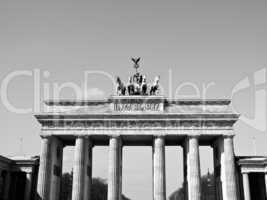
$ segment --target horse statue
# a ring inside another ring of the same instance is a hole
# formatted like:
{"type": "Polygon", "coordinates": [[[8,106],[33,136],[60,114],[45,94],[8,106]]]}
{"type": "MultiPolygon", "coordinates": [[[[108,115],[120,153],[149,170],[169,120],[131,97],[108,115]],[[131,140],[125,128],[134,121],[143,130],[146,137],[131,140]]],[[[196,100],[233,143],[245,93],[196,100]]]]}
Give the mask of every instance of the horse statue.
{"type": "Polygon", "coordinates": [[[154,80],[154,82],[152,86],[151,85],[149,94],[152,95],[157,95],[158,94],[160,85],[159,84],[160,76],[156,76],[154,80]]]}
{"type": "Polygon", "coordinates": [[[127,91],[128,95],[134,95],[134,89],[133,78],[131,77],[130,76],[127,84],[127,91]]]}
{"type": "Polygon", "coordinates": [[[144,76],[142,77],[141,90],[141,94],[143,95],[147,95],[148,93],[147,94],[148,86],[146,81],[146,77],[144,76]]]}
{"type": "Polygon", "coordinates": [[[117,88],[116,86],[117,94],[118,95],[125,95],[126,91],[126,87],[125,86],[119,77],[117,77],[116,80],[117,88]]]}

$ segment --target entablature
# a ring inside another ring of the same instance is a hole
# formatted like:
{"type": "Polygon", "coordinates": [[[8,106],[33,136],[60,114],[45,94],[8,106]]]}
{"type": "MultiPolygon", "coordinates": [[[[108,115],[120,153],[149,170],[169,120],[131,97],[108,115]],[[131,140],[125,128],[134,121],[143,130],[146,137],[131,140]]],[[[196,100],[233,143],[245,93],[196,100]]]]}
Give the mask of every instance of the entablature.
{"type": "Polygon", "coordinates": [[[215,128],[232,128],[234,124],[238,119],[239,115],[232,112],[229,108],[230,100],[220,99],[211,100],[197,99],[187,99],[183,100],[179,99],[168,99],[161,96],[113,96],[106,100],[94,101],[87,101],[83,100],[77,101],[66,100],[54,101],[45,101],[45,103],[49,108],[47,111],[36,115],[35,116],[41,124],[43,128],[73,128],[102,129],[137,129],[141,130],[148,129],[169,129],[192,128],[198,128],[205,129],[214,127],[215,128]]]}

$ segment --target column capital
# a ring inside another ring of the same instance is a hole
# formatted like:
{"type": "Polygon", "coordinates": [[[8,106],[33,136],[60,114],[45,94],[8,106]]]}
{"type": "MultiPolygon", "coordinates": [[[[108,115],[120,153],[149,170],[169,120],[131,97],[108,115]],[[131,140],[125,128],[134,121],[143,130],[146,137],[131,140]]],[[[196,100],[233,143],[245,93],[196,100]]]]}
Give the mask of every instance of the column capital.
{"type": "Polygon", "coordinates": [[[81,138],[88,139],[90,137],[88,135],[84,134],[77,134],[76,133],[75,138],[81,138]]]}
{"type": "Polygon", "coordinates": [[[165,137],[165,135],[161,134],[155,134],[157,135],[153,135],[154,140],[156,138],[160,138],[164,139],[165,137]]]}
{"type": "Polygon", "coordinates": [[[198,140],[197,141],[199,147],[199,135],[189,135],[185,137],[183,141],[182,147],[185,148],[187,147],[187,143],[190,142],[191,138],[192,139],[198,140]]]}
{"type": "Polygon", "coordinates": [[[116,139],[120,140],[121,142],[122,138],[121,140],[121,135],[115,135],[111,134],[110,136],[109,134],[109,139],[113,138],[116,139]]]}
{"type": "Polygon", "coordinates": [[[32,174],[33,173],[33,169],[29,167],[21,167],[20,170],[21,171],[27,174],[32,174]]]}
{"type": "Polygon", "coordinates": [[[157,136],[159,137],[154,137],[153,140],[153,147],[155,148],[157,146],[165,146],[165,137],[163,136],[157,136]]]}
{"type": "Polygon", "coordinates": [[[193,134],[195,135],[191,134],[193,135],[188,135],[187,138],[194,138],[199,139],[200,135],[201,134],[193,134]]]}
{"type": "Polygon", "coordinates": [[[121,147],[122,149],[123,147],[123,143],[122,139],[120,135],[110,135],[109,138],[109,144],[110,146],[110,141],[113,139],[117,140],[121,147]]]}
{"type": "Polygon", "coordinates": [[[153,134],[153,137],[165,137],[166,135],[167,134],[163,132],[159,133],[161,132],[157,132],[153,134]]]}
{"type": "Polygon", "coordinates": [[[49,139],[55,137],[51,134],[40,134],[40,137],[43,139],[49,139]]]}
{"type": "Polygon", "coordinates": [[[109,138],[117,138],[117,139],[121,138],[121,135],[119,134],[109,134],[109,136],[108,134],[109,138]]]}
{"type": "Polygon", "coordinates": [[[235,135],[234,134],[231,134],[227,135],[222,135],[223,139],[233,139],[235,135]]]}

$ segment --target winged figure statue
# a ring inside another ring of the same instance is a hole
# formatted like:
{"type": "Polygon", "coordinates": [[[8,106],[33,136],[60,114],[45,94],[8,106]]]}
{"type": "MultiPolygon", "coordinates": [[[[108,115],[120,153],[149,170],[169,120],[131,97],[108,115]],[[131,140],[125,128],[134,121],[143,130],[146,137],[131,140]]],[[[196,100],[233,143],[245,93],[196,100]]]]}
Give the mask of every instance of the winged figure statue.
{"type": "Polygon", "coordinates": [[[132,60],[134,63],[134,67],[136,70],[136,72],[139,67],[139,62],[141,58],[140,57],[138,58],[132,58],[132,60]]]}

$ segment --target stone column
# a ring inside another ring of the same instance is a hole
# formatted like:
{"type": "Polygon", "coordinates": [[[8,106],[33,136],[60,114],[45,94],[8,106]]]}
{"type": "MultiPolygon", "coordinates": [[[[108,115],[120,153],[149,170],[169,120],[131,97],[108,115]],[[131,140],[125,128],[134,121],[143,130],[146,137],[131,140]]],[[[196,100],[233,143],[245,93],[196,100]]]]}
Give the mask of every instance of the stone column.
{"type": "Polygon", "coordinates": [[[214,171],[214,179],[215,199],[219,199],[218,200],[222,199],[222,194],[221,177],[221,154],[219,149],[218,140],[215,140],[212,144],[213,151],[213,155],[214,171]]]}
{"type": "Polygon", "coordinates": [[[243,186],[244,196],[244,200],[251,200],[250,190],[249,175],[248,173],[242,173],[243,181],[243,186]]]}
{"type": "Polygon", "coordinates": [[[91,192],[92,176],[92,148],[93,146],[91,141],[90,138],[87,142],[85,149],[85,165],[86,167],[84,177],[85,181],[84,179],[84,200],[89,200],[91,196],[91,192]]]}
{"type": "Polygon", "coordinates": [[[120,137],[111,137],[109,143],[109,159],[108,178],[108,200],[120,200],[121,198],[121,163],[122,157],[121,153],[122,149],[122,143],[120,137]]]}
{"type": "Polygon", "coordinates": [[[233,137],[232,135],[230,136],[223,136],[223,138],[221,138],[220,146],[221,152],[221,178],[222,184],[223,200],[237,200],[237,185],[236,181],[235,162],[234,150],[233,141],[233,137]]]}
{"type": "Polygon", "coordinates": [[[152,200],[154,200],[154,148],[152,143],[152,200]]]}
{"type": "MultiPolygon", "coordinates": [[[[87,169],[90,167],[88,166],[89,160],[89,147],[91,150],[91,143],[89,143],[89,139],[87,137],[83,136],[79,136],[76,138],[75,145],[74,159],[73,176],[73,181],[72,196],[72,200],[86,200],[84,199],[88,197],[88,191],[86,191],[90,185],[88,185],[90,180],[89,179],[89,175],[91,178],[91,169],[87,169]]],[[[91,158],[90,161],[91,163],[91,158]]]]}
{"type": "Polygon", "coordinates": [[[62,155],[63,145],[61,141],[57,138],[53,136],[42,136],[41,147],[40,163],[39,170],[38,178],[37,191],[37,196],[38,200],[56,200],[59,198],[60,186],[61,175],[62,161],[62,155]]]}
{"type": "Polygon", "coordinates": [[[122,172],[123,168],[122,170],[123,166],[123,159],[122,161],[123,155],[123,147],[121,143],[120,155],[119,156],[120,160],[119,165],[120,163],[119,170],[120,175],[119,190],[120,188],[119,195],[119,200],[122,200],[122,172]]]}
{"type": "Polygon", "coordinates": [[[166,200],[166,186],[165,167],[165,142],[164,137],[156,137],[154,138],[153,147],[153,193],[153,200],[166,200]]]}
{"type": "Polygon", "coordinates": [[[63,151],[63,145],[61,141],[58,138],[54,137],[53,136],[53,140],[51,142],[51,167],[52,165],[51,172],[50,193],[50,199],[48,200],[59,200],[60,196],[60,190],[62,173],[62,169],[63,151]]]}
{"type": "Polygon", "coordinates": [[[32,183],[32,172],[26,172],[26,178],[25,189],[24,196],[24,200],[31,200],[32,183]]]}
{"type": "Polygon", "coordinates": [[[186,139],[184,148],[186,159],[186,167],[187,171],[186,174],[187,184],[188,200],[200,200],[201,198],[201,189],[200,172],[200,168],[199,151],[199,147],[198,136],[190,136],[186,139]]]}
{"type": "Polygon", "coordinates": [[[41,141],[41,146],[40,161],[38,177],[37,190],[37,199],[40,200],[49,200],[50,196],[50,190],[51,164],[51,138],[53,137],[43,137],[41,141]]]}

